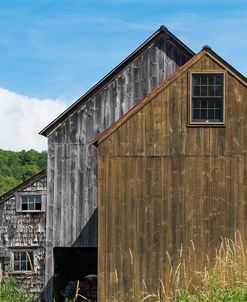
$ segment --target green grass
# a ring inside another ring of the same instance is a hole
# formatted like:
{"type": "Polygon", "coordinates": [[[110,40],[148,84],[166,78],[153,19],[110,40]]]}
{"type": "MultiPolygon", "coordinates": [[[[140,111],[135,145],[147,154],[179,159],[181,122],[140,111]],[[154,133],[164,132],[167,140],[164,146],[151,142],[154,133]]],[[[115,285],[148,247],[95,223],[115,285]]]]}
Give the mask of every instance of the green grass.
{"type": "Polygon", "coordinates": [[[213,291],[209,292],[203,291],[200,293],[193,295],[191,295],[187,293],[182,292],[178,292],[177,295],[176,301],[179,302],[242,302],[247,301],[247,286],[243,286],[245,287],[228,290],[230,289],[221,289],[215,288],[213,291]]]}
{"type": "Polygon", "coordinates": [[[34,302],[38,301],[37,296],[34,295],[29,293],[25,293],[24,291],[18,283],[13,279],[7,279],[0,284],[0,302],[34,302]]]}

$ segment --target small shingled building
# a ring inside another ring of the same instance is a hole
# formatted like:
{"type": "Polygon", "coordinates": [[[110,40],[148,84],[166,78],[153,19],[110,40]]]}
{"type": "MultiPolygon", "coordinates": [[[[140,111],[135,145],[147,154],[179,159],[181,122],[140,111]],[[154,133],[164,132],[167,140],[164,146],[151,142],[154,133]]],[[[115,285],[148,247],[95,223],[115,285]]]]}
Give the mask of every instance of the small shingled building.
{"type": "Polygon", "coordinates": [[[43,291],[45,278],[45,252],[46,230],[46,202],[47,188],[46,169],[25,181],[0,197],[0,275],[2,280],[8,277],[13,277],[20,281],[21,285],[27,292],[36,293],[40,295],[43,291]]]}

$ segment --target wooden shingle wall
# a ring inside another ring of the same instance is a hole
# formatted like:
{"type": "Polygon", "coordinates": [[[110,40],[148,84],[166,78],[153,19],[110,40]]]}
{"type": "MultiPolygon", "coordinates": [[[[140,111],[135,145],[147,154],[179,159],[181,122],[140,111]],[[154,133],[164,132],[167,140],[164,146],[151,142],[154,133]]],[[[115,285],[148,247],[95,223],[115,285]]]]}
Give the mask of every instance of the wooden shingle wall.
{"type": "MultiPolygon", "coordinates": [[[[45,247],[46,223],[45,206],[43,212],[27,213],[17,211],[18,206],[17,205],[18,194],[29,192],[31,194],[43,194],[46,198],[46,177],[34,183],[22,191],[18,191],[14,196],[0,204],[0,234],[1,238],[0,245],[0,257],[1,261],[3,278],[8,277],[13,277],[20,281],[22,287],[28,292],[42,293],[45,279],[45,247]],[[12,252],[17,250],[30,251],[34,251],[35,253],[34,272],[13,272],[13,265],[12,252]]],[[[46,202],[45,197],[42,201],[46,202]]]]}
{"type": "Polygon", "coordinates": [[[47,301],[51,301],[52,289],[53,263],[53,247],[69,247],[97,246],[97,149],[91,145],[92,139],[107,128],[124,114],[135,104],[190,58],[188,53],[168,42],[166,35],[160,34],[135,60],[131,62],[113,79],[92,97],[48,136],[48,196],[47,229],[46,285],[47,301]]]}
{"type": "Polygon", "coordinates": [[[185,251],[191,248],[191,241],[195,245],[196,256],[193,269],[199,269],[204,263],[206,252],[209,256],[215,254],[215,249],[221,242],[221,237],[234,238],[235,231],[240,231],[244,243],[247,244],[247,100],[246,87],[209,57],[205,56],[155,97],[107,138],[99,144],[99,185],[98,189],[99,203],[99,301],[106,302],[118,298],[122,301],[127,301],[126,295],[132,291],[138,295],[146,289],[151,293],[159,291],[160,279],[165,284],[169,274],[170,266],[167,256],[169,252],[174,268],[178,264],[181,245],[185,251]],[[226,124],[222,127],[188,127],[189,76],[191,71],[224,71],[226,76],[226,94],[225,98],[226,124]]]}

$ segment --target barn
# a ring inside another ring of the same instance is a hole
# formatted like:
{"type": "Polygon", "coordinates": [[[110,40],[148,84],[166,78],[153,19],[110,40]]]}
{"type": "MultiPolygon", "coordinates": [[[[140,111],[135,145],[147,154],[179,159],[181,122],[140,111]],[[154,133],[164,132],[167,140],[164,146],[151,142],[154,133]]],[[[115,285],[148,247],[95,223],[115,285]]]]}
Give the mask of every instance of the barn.
{"type": "Polygon", "coordinates": [[[0,197],[0,232],[1,236],[0,247],[0,272],[1,280],[9,277],[13,277],[17,279],[25,290],[32,293],[41,294],[43,290],[45,278],[45,263],[46,219],[46,192],[47,188],[46,181],[46,171],[42,171],[27,180],[0,197]]]}
{"type": "Polygon", "coordinates": [[[91,141],[99,134],[109,127],[162,82],[194,56],[194,52],[190,49],[176,37],[163,25],[141,45],[123,61],[64,112],[39,133],[48,138],[47,201],[46,264],[46,280],[45,293],[46,301],[52,301],[53,296],[59,301],[61,297],[61,292],[69,281],[79,278],[83,278],[87,273],[94,273],[97,268],[97,253],[98,239],[97,232],[98,210],[98,190],[97,148],[91,145],[91,141]]]}
{"type": "Polygon", "coordinates": [[[191,241],[196,249],[193,261],[193,270],[200,270],[205,263],[205,255],[214,255],[216,248],[220,245],[222,236],[233,239],[235,232],[240,232],[245,247],[247,242],[247,79],[221,58],[206,45],[198,54],[194,56],[104,132],[92,141],[98,149],[98,301],[127,301],[132,293],[136,298],[142,292],[157,293],[161,280],[164,287],[169,277],[171,262],[174,267],[178,264],[181,245],[186,253],[191,247],[191,241]],[[170,263],[166,255],[170,254],[170,263]]]}

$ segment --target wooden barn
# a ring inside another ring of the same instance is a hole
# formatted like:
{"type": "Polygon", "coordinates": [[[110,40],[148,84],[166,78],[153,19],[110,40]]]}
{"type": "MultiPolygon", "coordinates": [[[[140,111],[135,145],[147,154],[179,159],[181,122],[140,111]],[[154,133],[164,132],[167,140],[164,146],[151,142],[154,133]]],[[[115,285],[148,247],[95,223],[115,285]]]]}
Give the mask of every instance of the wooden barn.
{"type": "Polygon", "coordinates": [[[46,177],[46,171],[42,171],[11,190],[0,197],[0,234],[1,238],[0,245],[0,272],[1,280],[8,277],[12,277],[16,278],[27,292],[41,294],[44,286],[45,270],[45,240],[46,232],[45,228],[46,218],[46,194],[47,190],[46,177]]]}
{"type": "Polygon", "coordinates": [[[112,301],[117,298],[121,301],[127,301],[127,296],[132,290],[137,295],[144,291],[157,292],[161,279],[165,285],[171,268],[167,258],[168,252],[175,268],[178,262],[181,244],[185,251],[194,243],[196,254],[194,261],[198,269],[204,262],[205,253],[214,256],[215,250],[219,245],[222,237],[233,239],[236,231],[240,232],[244,244],[247,245],[247,79],[206,46],[108,129],[93,141],[98,148],[98,301],[103,302],[112,301]]]}
{"type": "Polygon", "coordinates": [[[97,271],[97,247],[98,243],[97,230],[98,182],[97,173],[97,148],[91,145],[91,141],[99,134],[106,129],[167,78],[181,66],[194,56],[193,52],[162,25],[159,29],[122,62],[56,119],[39,133],[48,137],[48,161],[47,178],[48,182],[47,195],[47,225],[46,258],[46,285],[45,292],[46,301],[52,301],[52,296],[59,300],[61,292],[69,281],[97,271]],[[76,269],[68,272],[72,266],[76,269]],[[92,263],[87,267],[85,263],[92,263]],[[88,258],[84,256],[88,253],[88,258]]]}

